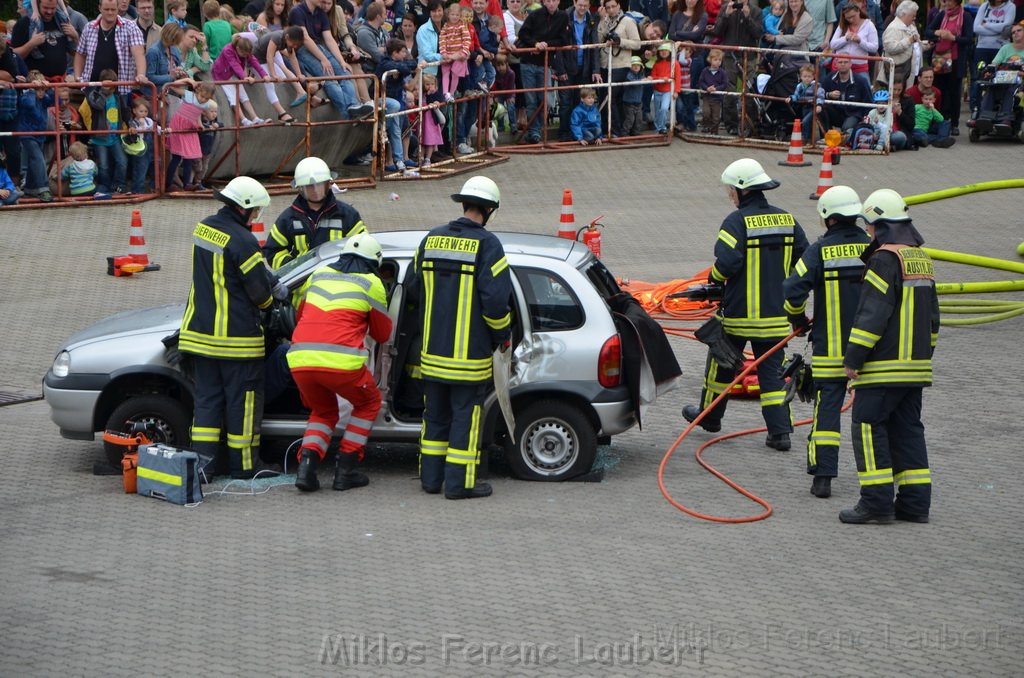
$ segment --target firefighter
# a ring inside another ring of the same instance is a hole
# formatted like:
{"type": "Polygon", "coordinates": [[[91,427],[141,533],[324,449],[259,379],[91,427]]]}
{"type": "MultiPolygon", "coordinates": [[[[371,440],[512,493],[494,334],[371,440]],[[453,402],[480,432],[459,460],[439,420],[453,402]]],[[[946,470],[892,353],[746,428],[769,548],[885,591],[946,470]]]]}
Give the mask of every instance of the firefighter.
{"type": "MultiPolygon", "coordinates": [[[[720,178],[736,208],[723,222],[715,246],[715,262],[711,270],[709,283],[724,285],[720,312],[727,342],[740,353],[749,341],[756,357],[760,357],[789,333],[788,319],[783,307],[783,283],[808,245],[801,227],[793,215],[768,203],[763,191],[777,188],[780,183],[771,179],[756,160],[744,158],[729,164],[720,178]]],[[[757,367],[762,413],[768,429],[766,446],[782,451],[789,450],[792,425],[781,374],[782,352],[775,352],[757,367]]],[[[682,415],[691,423],[719,395],[737,374],[732,367],[719,364],[713,353],[709,351],[700,405],[688,405],[683,408],[682,415]]],[[[719,432],[727,403],[726,397],[700,423],[709,432],[719,432]]]]}
{"type": "Polygon", "coordinates": [[[327,164],[319,157],[307,157],[300,161],[295,168],[293,184],[299,191],[293,203],[280,214],[270,231],[262,252],[275,271],[289,261],[325,242],[365,232],[366,228],[358,212],[349,204],[336,200],[332,188],[334,178],[327,164]]]}
{"type": "Polygon", "coordinates": [[[431,230],[418,247],[415,264],[421,296],[422,338],[420,364],[425,394],[420,463],[422,489],[436,495],[443,488],[448,500],[491,496],[490,484],[476,481],[481,422],[481,407],[492,378],[492,352],[498,348],[508,351],[511,331],[510,299],[511,279],[504,251],[497,238],[484,228],[501,203],[498,186],[488,177],[473,176],[451,198],[462,205],[463,217],[431,230]]]}
{"type": "Polygon", "coordinates": [[[385,342],[391,334],[392,323],[387,311],[386,293],[378,272],[382,256],[380,244],[370,234],[362,233],[348,239],[337,262],[317,268],[306,282],[287,361],[304,403],[311,411],[300,451],[296,487],[307,492],[319,490],[317,467],[323,460],[339,417],[338,396],[350,402],[353,409],[342,437],[332,489],[341,490],[366,486],[370,480],[355,468],[364,456],[366,442],[381,405],[381,394],[367,365],[369,353],[364,344],[367,333],[376,342],[385,342]]]}
{"type": "Polygon", "coordinates": [[[254,456],[258,450],[262,412],[264,340],[260,311],[269,307],[274,296],[287,297],[286,287],[275,284],[251,232],[251,225],[270,203],[270,196],[260,182],[242,175],[233,179],[214,196],[225,204],[217,213],[198,223],[193,233],[192,284],[180,332],[179,351],[194,356],[195,401],[192,440],[194,450],[220,461],[219,447],[222,431],[226,433],[230,472],[233,478],[248,478],[254,474],[254,456]]]}
{"type": "Polygon", "coordinates": [[[812,330],[812,371],[815,393],[813,422],[807,445],[807,472],[814,476],[810,492],[817,497],[824,498],[831,496],[831,479],[837,476],[840,441],[840,413],[846,391],[847,381],[843,366],[843,358],[860,293],[864,265],[860,258],[870,239],[858,222],[862,207],[859,195],[849,186],[834,186],[823,193],[817,203],[817,210],[826,234],[809,246],[784,284],[785,300],[784,307],[794,331],[812,330]],[[807,298],[812,290],[814,294],[813,327],[805,314],[807,298]]]}
{"type": "Polygon", "coordinates": [[[862,212],[872,239],[862,256],[866,266],[861,294],[842,365],[855,393],[852,415],[853,443],[860,486],[860,501],[851,509],[840,512],[839,519],[845,523],[891,523],[894,519],[919,523],[928,523],[931,497],[931,481],[921,414],[923,388],[932,382],[932,358],[939,331],[939,308],[932,261],[921,248],[924,241],[910,219],[904,199],[892,189],[879,189],[865,199],[862,212]]]}

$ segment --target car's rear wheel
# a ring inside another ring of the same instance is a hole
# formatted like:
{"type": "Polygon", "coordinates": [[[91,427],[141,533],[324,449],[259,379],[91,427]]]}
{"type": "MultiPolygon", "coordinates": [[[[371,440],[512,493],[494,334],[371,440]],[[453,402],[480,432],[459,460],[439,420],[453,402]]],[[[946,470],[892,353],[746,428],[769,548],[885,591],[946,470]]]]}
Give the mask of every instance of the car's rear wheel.
{"type": "MultiPolygon", "coordinates": [[[[188,444],[191,415],[179,402],[168,396],[162,395],[144,395],[130,398],[122,403],[112,412],[105,426],[107,430],[130,432],[135,423],[144,423],[154,428],[149,435],[153,441],[182,447],[188,444]]],[[[115,466],[120,467],[122,455],[124,451],[124,447],[104,442],[104,448],[108,462],[115,466]]]]}
{"type": "Polygon", "coordinates": [[[576,406],[559,400],[541,400],[528,406],[516,416],[516,433],[514,440],[505,442],[506,458],[516,476],[523,479],[545,481],[562,481],[589,471],[596,455],[596,432],[588,416],[576,406]]]}

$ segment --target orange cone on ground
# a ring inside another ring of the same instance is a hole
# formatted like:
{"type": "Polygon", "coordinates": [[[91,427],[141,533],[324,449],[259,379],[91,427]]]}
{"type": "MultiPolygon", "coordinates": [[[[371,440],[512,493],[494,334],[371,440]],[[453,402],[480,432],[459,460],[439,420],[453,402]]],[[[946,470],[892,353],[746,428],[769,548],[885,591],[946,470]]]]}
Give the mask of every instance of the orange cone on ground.
{"type": "Polygon", "coordinates": [[[134,263],[146,265],[150,264],[143,230],[140,210],[133,210],[132,215],[130,229],[130,237],[128,255],[134,263]]]}
{"type": "Polygon", "coordinates": [[[816,201],[825,191],[833,186],[832,157],[832,149],[826,147],[823,152],[822,157],[822,162],[816,192],[811,194],[809,198],[816,201]]]}
{"type": "Polygon", "coordinates": [[[559,237],[576,240],[576,231],[572,192],[572,189],[564,189],[563,193],[562,206],[558,235],[559,237]]]}
{"type": "Polygon", "coordinates": [[[268,234],[263,222],[254,222],[252,225],[251,231],[257,241],[260,248],[264,246],[268,238],[268,234]]]}
{"type": "Polygon", "coordinates": [[[790,145],[786,161],[779,161],[778,164],[782,166],[798,167],[811,165],[811,161],[805,161],[803,151],[803,144],[801,124],[801,120],[797,117],[794,121],[790,145]]]}

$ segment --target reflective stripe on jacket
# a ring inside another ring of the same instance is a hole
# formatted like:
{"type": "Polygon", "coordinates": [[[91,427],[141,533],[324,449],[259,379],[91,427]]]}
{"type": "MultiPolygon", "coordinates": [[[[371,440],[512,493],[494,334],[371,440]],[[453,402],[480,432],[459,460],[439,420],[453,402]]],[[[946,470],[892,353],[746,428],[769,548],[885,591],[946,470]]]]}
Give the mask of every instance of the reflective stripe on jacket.
{"type": "Polygon", "coordinates": [[[281,213],[269,232],[267,241],[263,248],[263,253],[272,268],[276,270],[289,261],[326,242],[348,237],[367,231],[358,211],[350,205],[336,200],[329,190],[323,209],[315,213],[302,196],[298,196],[293,203],[281,213]]]}

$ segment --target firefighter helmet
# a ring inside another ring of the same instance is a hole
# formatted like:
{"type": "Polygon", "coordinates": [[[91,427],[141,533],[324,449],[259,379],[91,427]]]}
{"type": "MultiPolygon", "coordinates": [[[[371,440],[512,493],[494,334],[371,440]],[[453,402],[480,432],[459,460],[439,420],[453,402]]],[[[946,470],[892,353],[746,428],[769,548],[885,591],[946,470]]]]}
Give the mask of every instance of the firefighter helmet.
{"type": "Polygon", "coordinates": [[[460,192],[451,195],[452,200],[459,203],[465,203],[498,209],[500,202],[500,190],[494,181],[484,176],[473,176],[465,182],[460,192]]]}
{"type": "Polygon", "coordinates": [[[269,194],[260,182],[250,177],[240,176],[231,180],[222,190],[215,192],[215,196],[221,201],[233,204],[243,209],[263,208],[269,206],[271,201],[269,194]]]}
{"type": "Polygon", "coordinates": [[[909,221],[908,206],[900,194],[891,189],[886,188],[874,191],[863,202],[863,218],[871,225],[878,220],[893,221],[909,221]]]}
{"type": "Polygon", "coordinates": [[[310,156],[300,161],[296,166],[292,185],[297,188],[331,181],[334,177],[327,163],[318,157],[310,156]]]}
{"type": "Polygon", "coordinates": [[[833,217],[846,217],[855,218],[861,215],[862,203],[854,189],[843,185],[837,185],[828,189],[820,196],[817,206],[818,212],[822,219],[827,220],[833,217]]]}
{"type": "Polygon", "coordinates": [[[779,186],[779,182],[772,180],[764,170],[760,163],[751,158],[742,158],[729,165],[721,175],[721,181],[725,185],[744,190],[766,190],[773,189],[779,186]]]}
{"type": "Polygon", "coordinates": [[[382,249],[378,241],[368,233],[363,232],[350,237],[347,241],[343,249],[343,254],[351,254],[365,258],[379,265],[382,260],[382,249]]]}

